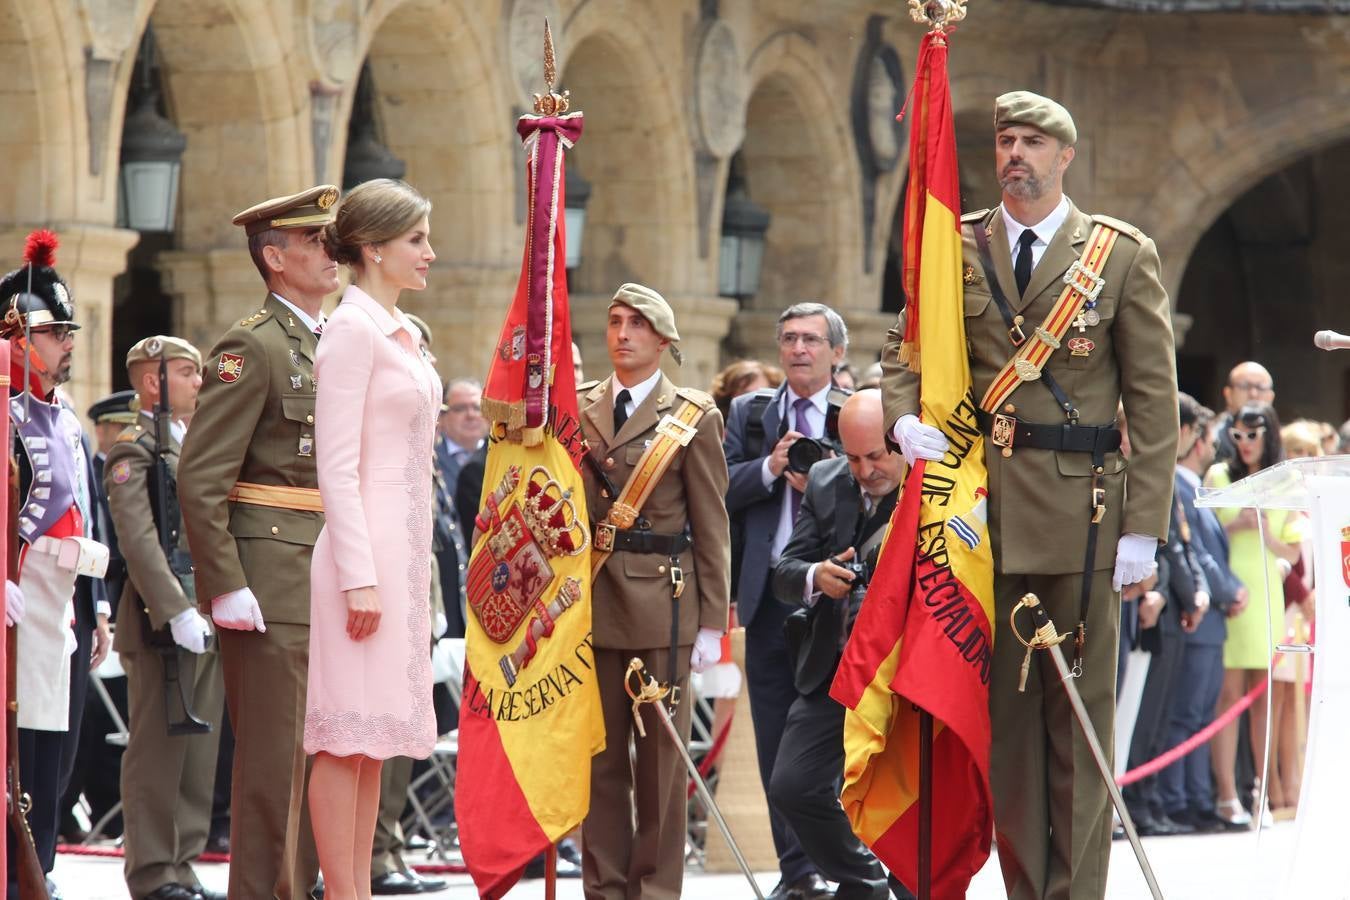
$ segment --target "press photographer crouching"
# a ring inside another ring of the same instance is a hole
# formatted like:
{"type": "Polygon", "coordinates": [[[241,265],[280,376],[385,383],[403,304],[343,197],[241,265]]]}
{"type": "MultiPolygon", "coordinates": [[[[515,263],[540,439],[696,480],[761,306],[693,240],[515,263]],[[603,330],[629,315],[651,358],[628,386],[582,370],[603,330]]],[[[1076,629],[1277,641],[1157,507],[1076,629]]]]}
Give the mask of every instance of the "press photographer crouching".
{"type": "MultiPolygon", "coordinates": [[[[904,458],[886,447],[880,391],[869,389],[850,396],[839,413],[837,430],[844,456],[820,461],[810,468],[799,517],[772,577],[777,600],[797,608],[785,625],[798,696],[791,706],[770,782],[769,801],[788,820],[808,857],[828,879],[840,883],[835,897],[845,900],[885,900],[889,882],[881,864],[854,834],[838,800],[843,772],[843,709],[828,693],[843,647],[861,606],[904,471],[904,458]]],[[[893,877],[889,885],[901,899],[913,896],[893,877]]]]}

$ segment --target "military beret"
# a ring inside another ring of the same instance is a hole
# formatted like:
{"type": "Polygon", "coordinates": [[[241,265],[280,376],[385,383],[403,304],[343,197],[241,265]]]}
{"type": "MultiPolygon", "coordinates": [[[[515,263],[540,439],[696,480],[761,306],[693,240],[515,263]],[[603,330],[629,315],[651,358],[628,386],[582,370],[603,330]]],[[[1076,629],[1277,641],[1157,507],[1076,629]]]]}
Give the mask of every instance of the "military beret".
{"type": "Polygon", "coordinates": [[[995,131],[1013,125],[1028,125],[1038,129],[1068,145],[1075,145],[1077,137],[1076,127],[1070,114],[1062,105],[1050,99],[1028,91],[1015,91],[1001,95],[996,99],[995,118],[995,131]]]}
{"type": "Polygon", "coordinates": [[[335,216],[333,208],[339,197],[338,187],[326,184],[316,186],[299,193],[262,202],[235,215],[231,224],[244,227],[248,236],[272,229],[319,228],[333,221],[335,216]]]}
{"type": "Polygon", "coordinates": [[[185,359],[191,360],[199,369],[202,364],[202,358],[196,347],[181,338],[163,335],[156,335],[142,339],[127,352],[126,363],[128,368],[137,363],[147,361],[157,361],[162,358],[166,360],[185,359]]]}
{"type": "Polygon", "coordinates": [[[96,424],[113,423],[125,425],[135,423],[137,415],[135,400],[138,394],[132,390],[123,390],[108,395],[95,402],[88,410],[88,418],[96,424]]]}
{"type": "Polygon", "coordinates": [[[680,336],[676,328],[673,310],[661,295],[655,291],[642,285],[634,283],[624,283],[616,292],[609,307],[611,309],[616,305],[624,305],[633,309],[649,322],[656,333],[671,342],[670,351],[677,364],[682,364],[682,355],[675,345],[680,341],[680,336]]]}

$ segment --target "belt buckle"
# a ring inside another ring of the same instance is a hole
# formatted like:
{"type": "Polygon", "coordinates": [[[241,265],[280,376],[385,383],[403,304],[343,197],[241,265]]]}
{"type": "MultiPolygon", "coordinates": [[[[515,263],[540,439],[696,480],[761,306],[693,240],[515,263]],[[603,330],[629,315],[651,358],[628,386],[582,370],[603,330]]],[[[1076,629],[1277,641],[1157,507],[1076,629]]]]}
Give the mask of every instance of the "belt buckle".
{"type": "Polygon", "coordinates": [[[596,550],[606,553],[613,552],[617,529],[615,525],[604,523],[600,523],[595,526],[593,537],[593,545],[596,550]]]}
{"type": "Polygon", "coordinates": [[[696,434],[696,428],[668,414],[661,419],[655,432],[669,437],[678,442],[682,447],[688,445],[696,434]]]}
{"type": "Polygon", "coordinates": [[[1065,273],[1062,279],[1064,283],[1073,287],[1086,298],[1088,302],[1096,302],[1104,286],[1105,282],[1101,276],[1087,269],[1079,259],[1074,261],[1065,273]],[[1089,283],[1089,288],[1078,282],[1080,278],[1089,283]]]}
{"type": "Polygon", "coordinates": [[[1101,472],[1098,468],[1092,475],[1092,524],[1099,524],[1104,517],[1107,509],[1105,488],[1100,486],[1101,482],[1101,472]]]}
{"type": "Polygon", "coordinates": [[[1015,431],[1017,420],[1014,416],[999,413],[993,415],[990,437],[991,442],[996,446],[1010,450],[1014,447],[1015,440],[1015,431]]]}
{"type": "Polygon", "coordinates": [[[672,558],[670,570],[670,574],[673,591],[673,597],[678,600],[683,592],[685,585],[682,568],[672,558]]]}

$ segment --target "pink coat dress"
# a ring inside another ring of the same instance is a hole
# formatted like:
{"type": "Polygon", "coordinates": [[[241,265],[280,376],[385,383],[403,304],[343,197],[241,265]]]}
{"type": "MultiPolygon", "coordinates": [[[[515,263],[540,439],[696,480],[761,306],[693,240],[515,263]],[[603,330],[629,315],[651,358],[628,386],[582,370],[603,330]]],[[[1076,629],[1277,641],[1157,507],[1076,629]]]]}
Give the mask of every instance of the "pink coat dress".
{"type": "Polygon", "coordinates": [[[441,393],[438,376],[419,348],[416,328],[399,312],[391,314],[360,289],[351,285],[325,325],[314,367],[316,385],[315,438],[318,480],[327,519],[312,557],[310,648],[304,747],[308,754],[428,757],[436,741],[430,660],[430,564],[432,549],[432,466],[434,430],[441,393]],[[383,613],[376,633],[358,642],[346,635],[348,612],[343,590],[374,585],[383,613]]]}

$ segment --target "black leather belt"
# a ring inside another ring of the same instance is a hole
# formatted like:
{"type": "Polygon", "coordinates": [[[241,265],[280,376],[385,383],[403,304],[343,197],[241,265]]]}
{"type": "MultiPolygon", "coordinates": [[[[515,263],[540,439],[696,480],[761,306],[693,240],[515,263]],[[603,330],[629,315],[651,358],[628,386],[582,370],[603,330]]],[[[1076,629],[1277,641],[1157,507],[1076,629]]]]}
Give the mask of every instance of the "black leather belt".
{"type": "Polygon", "coordinates": [[[976,418],[982,432],[989,437],[994,445],[1008,449],[1027,448],[1091,453],[1098,458],[1119,449],[1121,444],[1121,431],[1112,425],[1098,426],[1077,425],[1066,422],[1058,425],[1033,424],[1005,414],[991,414],[977,407],[976,418]]]}
{"type": "Polygon", "coordinates": [[[673,557],[677,556],[692,545],[690,537],[684,533],[673,534],[659,533],[641,529],[616,529],[613,534],[613,551],[654,554],[659,554],[673,557]]]}

